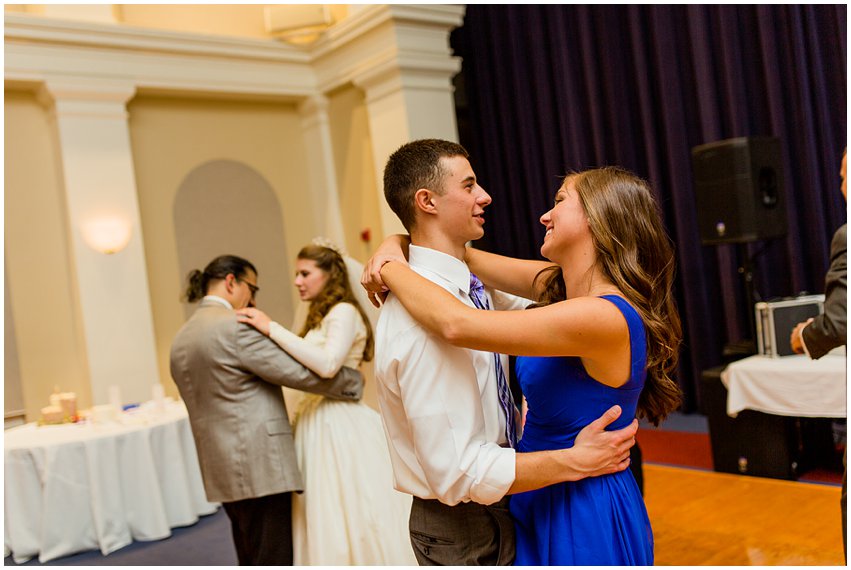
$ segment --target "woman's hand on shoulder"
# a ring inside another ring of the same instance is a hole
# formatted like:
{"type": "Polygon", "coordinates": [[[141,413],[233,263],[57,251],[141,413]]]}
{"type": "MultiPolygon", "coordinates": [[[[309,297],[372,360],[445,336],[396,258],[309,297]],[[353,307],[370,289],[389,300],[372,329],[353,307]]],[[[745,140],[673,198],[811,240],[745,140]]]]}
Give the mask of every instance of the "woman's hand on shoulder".
{"type": "Polygon", "coordinates": [[[259,309],[253,308],[244,308],[236,311],[238,322],[249,324],[266,336],[270,336],[270,326],[271,320],[269,316],[259,309]]]}
{"type": "Polygon", "coordinates": [[[375,307],[380,308],[381,304],[386,297],[389,289],[382,280],[380,272],[383,265],[390,261],[398,261],[407,265],[406,253],[410,240],[407,236],[396,234],[385,239],[365,265],[361,278],[361,284],[367,292],[369,300],[375,307]]]}

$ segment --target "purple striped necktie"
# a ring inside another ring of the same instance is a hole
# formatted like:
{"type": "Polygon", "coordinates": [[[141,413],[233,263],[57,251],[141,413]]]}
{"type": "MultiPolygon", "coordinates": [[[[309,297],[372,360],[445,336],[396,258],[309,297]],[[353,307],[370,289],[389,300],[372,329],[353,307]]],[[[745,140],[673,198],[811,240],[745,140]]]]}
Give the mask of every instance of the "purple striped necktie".
{"type": "MultiPolygon", "coordinates": [[[[493,358],[495,367],[499,400],[502,411],[506,421],[506,436],[509,444],[512,448],[516,448],[516,416],[515,412],[516,408],[501,361],[499,354],[493,352],[493,358]]],[[[484,291],[484,287],[482,283],[475,274],[470,273],[470,296],[474,304],[478,309],[485,310],[489,310],[490,306],[484,291]]]]}

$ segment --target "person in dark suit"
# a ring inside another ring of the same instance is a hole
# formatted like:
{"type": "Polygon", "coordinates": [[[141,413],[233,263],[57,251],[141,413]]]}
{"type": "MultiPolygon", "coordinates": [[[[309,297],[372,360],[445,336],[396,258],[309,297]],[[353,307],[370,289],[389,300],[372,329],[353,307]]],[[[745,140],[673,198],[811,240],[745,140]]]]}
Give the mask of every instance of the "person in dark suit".
{"type": "MultiPolygon", "coordinates": [[[[835,233],[830,247],[830,265],[825,280],[825,294],[824,313],[815,318],[798,324],[793,331],[790,339],[793,350],[800,354],[807,353],[812,359],[818,359],[831,350],[846,343],[847,260],[846,256],[847,242],[847,224],[843,224],[835,233]]],[[[841,191],[846,198],[846,152],[842,159],[840,175],[842,180],[841,191]]]]}
{"type": "Polygon", "coordinates": [[[363,388],[363,378],[358,371],[344,367],[331,379],[320,378],[293,359],[253,326],[238,322],[235,310],[252,306],[258,289],[256,268],[247,260],[226,254],[211,261],[203,272],[195,270],[189,274],[188,302],[201,301],[198,309],[179,331],[172,344],[170,358],[171,374],[186,405],[196,447],[207,498],[210,502],[222,502],[230,521],[239,565],[292,565],[291,493],[303,491],[302,477],[297,464],[291,427],[281,389],[284,386],[340,399],[360,400],[363,388]]]}
{"type": "MultiPolygon", "coordinates": [[[[798,354],[806,353],[811,359],[819,359],[836,347],[846,345],[847,339],[846,327],[847,311],[847,224],[843,224],[836,232],[832,240],[830,251],[830,265],[825,278],[825,298],[823,314],[798,324],[792,331],[790,340],[792,348],[798,354]]],[[[847,557],[847,530],[846,526],[847,502],[847,493],[846,474],[844,474],[841,501],[843,545],[847,557]]],[[[840,174],[841,178],[841,192],[847,201],[846,174],[847,148],[842,158],[840,174]]]]}

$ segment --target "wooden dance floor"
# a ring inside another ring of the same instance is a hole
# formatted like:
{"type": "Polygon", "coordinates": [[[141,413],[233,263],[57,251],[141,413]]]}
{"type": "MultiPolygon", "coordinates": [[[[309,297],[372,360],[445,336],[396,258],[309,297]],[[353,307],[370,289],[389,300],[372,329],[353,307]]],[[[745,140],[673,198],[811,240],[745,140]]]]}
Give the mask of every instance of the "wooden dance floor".
{"type": "Polygon", "coordinates": [[[645,498],[655,537],[655,560],[657,565],[844,565],[841,531],[840,487],[821,485],[644,464],[645,498]]]}

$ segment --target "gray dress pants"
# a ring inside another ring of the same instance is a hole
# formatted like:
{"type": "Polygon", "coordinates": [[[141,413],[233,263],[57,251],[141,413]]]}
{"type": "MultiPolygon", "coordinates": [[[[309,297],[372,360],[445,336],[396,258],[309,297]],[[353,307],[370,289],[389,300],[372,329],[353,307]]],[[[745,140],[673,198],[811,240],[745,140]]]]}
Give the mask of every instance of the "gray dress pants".
{"type": "Polygon", "coordinates": [[[515,557],[515,536],[514,523],[508,508],[509,498],[505,497],[497,503],[486,506],[471,502],[450,506],[443,504],[436,500],[429,500],[413,497],[409,526],[411,540],[415,555],[420,566],[433,565],[471,566],[480,565],[512,565],[515,557]]]}

